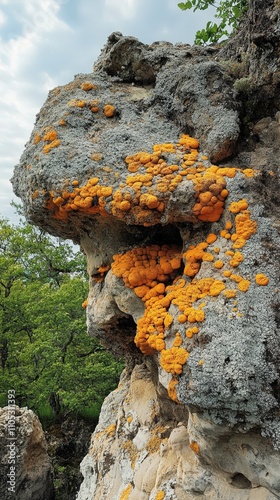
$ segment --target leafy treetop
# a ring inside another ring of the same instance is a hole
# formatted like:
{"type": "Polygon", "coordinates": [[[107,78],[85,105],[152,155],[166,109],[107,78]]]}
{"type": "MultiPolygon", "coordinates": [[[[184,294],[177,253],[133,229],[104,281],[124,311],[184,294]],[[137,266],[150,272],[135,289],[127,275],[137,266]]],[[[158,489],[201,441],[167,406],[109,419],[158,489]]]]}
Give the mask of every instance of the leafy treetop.
{"type": "Polygon", "coordinates": [[[231,31],[237,28],[243,15],[244,15],[248,7],[248,0],[221,0],[218,5],[214,0],[189,0],[186,2],[179,2],[178,7],[182,10],[188,10],[192,9],[194,12],[198,10],[205,10],[209,7],[216,7],[216,12],[215,17],[221,21],[218,24],[211,21],[207,22],[206,27],[196,33],[194,44],[201,45],[209,43],[216,43],[221,40],[222,37],[228,37],[231,31]]]}

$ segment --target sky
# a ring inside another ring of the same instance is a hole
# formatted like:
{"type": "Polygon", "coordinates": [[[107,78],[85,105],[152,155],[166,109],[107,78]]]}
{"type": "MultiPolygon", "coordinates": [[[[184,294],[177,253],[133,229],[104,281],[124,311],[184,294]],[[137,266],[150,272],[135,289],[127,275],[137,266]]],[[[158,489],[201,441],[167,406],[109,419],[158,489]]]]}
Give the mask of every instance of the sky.
{"type": "Polygon", "coordinates": [[[14,195],[10,181],[13,171],[31,134],[36,116],[47,97],[48,91],[57,86],[67,84],[79,73],[89,73],[108,37],[114,31],[120,31],[123,35],[136,37],[143,43],[149,44],[155,41],[163,40],[175,43],[193,43],[196,31],[205,27],[207,21],[213,18],[214,11],[209,10],[201,12],[182,11],[177,7],[178,0],[0,0],[0,216],[8,218],[10,222],[16,224],[19,219],[11,205],[12,200],[19,204],[19,199],[14,195]]]}

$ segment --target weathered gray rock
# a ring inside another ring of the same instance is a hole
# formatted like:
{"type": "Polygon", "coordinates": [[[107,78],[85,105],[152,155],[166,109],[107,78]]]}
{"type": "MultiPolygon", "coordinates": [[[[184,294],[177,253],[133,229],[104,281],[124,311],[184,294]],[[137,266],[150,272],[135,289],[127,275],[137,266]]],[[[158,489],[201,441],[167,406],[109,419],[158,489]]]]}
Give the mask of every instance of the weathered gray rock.
{"type": "Polygon", "coordinates": [[[18,500],[54,500],[54,492],[52,478],[52,468],[50,459],[47,452],[47,447],[43,430],[38,419],[32,411],[25,408],[21,408],[11,405],[0,409],[0,442],[1,456],[0,493],[1,499],[6,500],[15,498],[18,500]]]}
{"type": "Polygon", "coordinates": [[[280,263],[279,210],[279,170],[276,162],[280,152],[279,112],[248,123],[244,136],[240,137],[239,121],[243,114],[240,89],[235,92],[225,64],[216,62],[216,50],[157,42],[148,47],[134,38],[114,33],[102,52],[92,74],[78,75],[71,84],[53,90],[38,116],[36,124],[13,178],[14,191],[22,198],[27,218],[50,232],[79,242],[87,256],[90,287],[87,310],[88,333],[98,337],[114,354],[126,356],[128,367],[119,388],[105,401],[89,452],[82,465],[84,479],[78,500],[94,499],[191,500],[199,494],[203,499],[268,500],[280,498],[279,473],[280,429],[279,409],[280,397],[279,290],[280,263]],[[224,161],[217,167],[210,162],[224,161]]]}

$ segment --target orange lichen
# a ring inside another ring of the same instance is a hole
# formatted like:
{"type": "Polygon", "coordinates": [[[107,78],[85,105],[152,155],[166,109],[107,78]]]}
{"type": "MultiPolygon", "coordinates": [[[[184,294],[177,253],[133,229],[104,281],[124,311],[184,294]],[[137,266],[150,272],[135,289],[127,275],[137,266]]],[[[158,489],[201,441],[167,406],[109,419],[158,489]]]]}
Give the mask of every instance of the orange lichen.
{"type": "Polygon", "coordinates": [[[175,338],[173,342],[173,347],[180,347],[180,345],[181,345],[183,341],[179,332],[177,332],[175,336],[175,338]]]}
{"type": "Polygon", "coordinates": [[[250,285],[250,281],[245,279],[242,279],[238,284],[238,289],[243,292],[246,292],[248,289],[250,285]]]}
{"type": "Polygon", "coordinates": [[[194,334],[197,334],[199,330],[198,329],[197,327],[190,327],[192,328],[188,328],[186,331],[186,337],[188,338],[192,338],[194,334]]]}
{"type": "Polygon", "coordinates": [[[200,452],[200,448],[197,442],[195,441],[191,441],[190,443],[190,447],[195,454],[196,452],[197,456],[200,452]]]}
{"type": "Polygon", "coordinates": [[[260,274],[256,274],[255,279],[256,283],[261,286],[265,286],[269,283],[269,279],[265,274],[259,273],[260,274]]]}
{"type": "Polygon", "coordinates": [[[128,500],[132,489],[132,485],[130,482],[129,485],[125,488],[121,494],[120,499],[121,500],[128,500]]]}
{"type": "Polygon", "coordinates": [[[209,245],[213,243],[217,240],[217,236],[213,233],[212,233],[208,234],[208,235],[206,239],[207,244],[209,244],[209,245]]]}
{"type": "Polygon", "coordinates": [[[112,437],[115,435],[116,429],[116,424],[112,424],[108,426],[105,430],[105,431],[107,435],[107,436],[112,437]]]}
{"type": "Polygon", "coordinates": [[[223,261],[219,260],[218,260],[214,262],[213,266],[217,269],[221,269],[224,265],[223,261]]]}
{"type": "Polygon", "coordinates": [[[189,354],[184,348],[179,347],[172,347],[169,349],[163,349],[161,352],[160,363],[162,367],[165,371],[174,375],[182,373],[183,366],[186,362],[188,358],[189,354]]]}
{"type": "Polygon", "coordinates": [[[165,497],[165,492],[162,490],[161,490],[157,492],[155,500],[163,500],[165,497]]]}
{"type": "Polygon", "coordinates": [[[86,106],[86,101],[77,99],[73,99],[71,100],[66,104],[70,107],[77,107],[82,108],[86,106]]]}
{"type": "Polygon", "coordinates": [[[34,133],[34,138],[33,140],[34,144],[37,144],[41,141],[42,137],[37,131],[34,133]]]}
{"type": "Polygon", "coordinates": [[[170,398],[171,399],[177,403],[180,403],[178,399],[177,394],[176,388],[178,384],[178,379],[173,376],[171,380],[168,385],[168,394],[170,398]]]}
{"type": "Polygon", "coordinates": [[[229,262],[230,266],[233,267],[238,267],[241,262],[243,262],[244,258],[240,251],[236,251],[238,252],[235,252],[232,258],[229,262]]]}
{"type": "Polygon", "coordinates": [[[82,304],[82,308],[86,309],[88,305],[88,297],[82,304]]]}
{"type": "Polygon", "coordinates": [[[49,131],[44,135],[43,139],[45,142],[48,141],[53,141],[57,139],[57,132],[55,130],[51,130],[49,131]]]}
{"type": "Polygon", "coordinates": [[[104,106],[103,111],[106,117],[113,117],[115,113],[115,107],[112,105],[108,104],[104,106]]]}
{"type": "Polygon", "coordinates": [[[227,298],[235,298],[236,296],[236,292],[237,294],[236,290],[226,289],[228,290],[223,291],[224,296],[227,298]]]}
{"type": "Polygon", "coordinates": [[[81,89],[85,91],[90,91],[88,90],[96,89],[96,86],[90,82],[86,81],[88,82],[83,82],[81,86],[81,89]]]}
{"type": "Polygon", "coordinates": [[[194,184],[197,201],[193,207],[193,211],[199,220],[210,222],[214,222],[219,220],[223,211],[225,198],[228,196],[228,191],[226,188],[226,181],[222,175],[217,175],[217,169],[213,166],[205,170],[204,174],[196,173],[192,179],[194,184]]]}
{"type": "Polygon", "coordinates": [[[239,213],[245,210],[247,210],[248,206],[248,204],[246,200],[244,199],[242,199],[237,202],[232,202],[229,208],[229,211],[235,214],[239,213]]]}
{"type": "Polygon", "coordinates": [[[50,143],[45,145],[43,148],[43,152],[44,154],[48,154],[52,148],[58,147],[60,145],[60,141],[61,140],[57,139],[55,140],[54,140],[50,143]]]}

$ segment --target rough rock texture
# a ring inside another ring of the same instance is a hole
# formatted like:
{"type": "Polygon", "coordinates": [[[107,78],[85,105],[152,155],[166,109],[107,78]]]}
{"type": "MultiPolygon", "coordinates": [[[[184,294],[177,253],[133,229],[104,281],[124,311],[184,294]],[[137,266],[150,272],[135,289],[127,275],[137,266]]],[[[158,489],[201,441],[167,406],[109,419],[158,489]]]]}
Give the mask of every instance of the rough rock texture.
{"type": "Polygon", "coordinates": [[[54,495],[52,476],[52,468],[43,431],[40,423],[38,419],[32,411],[25,408],[20,408],[16,406],[8,406],[0,409],[0,442],[1,456],[0,493],[1,499],[6,500],[15,498],[19,500],[54,500],[54,495]]]}
{"type": "Polygon", "coordinates": [[[223,60],[219,62],[216,49],[157,43],[147,46],[132,38],[114,32],[102,52],[92,74],[79,75],[68,85],[54,89],[39,114],[32,135],[13,177],[14,191],[22,198],[27,217],[50,232],[79,242],[87,255],[90,289],[87,306],[88,331],[116,354],[126,356],[127,368],[118,389],[105,401],[89,452],[82,464],[84,479],[78,499],[148,500],[200,498],[246,500],[280,498],[280,437],[279,248],[279,175],[280,131],[277,98],[270,100],[270,115],[244,115],[247,101],[244,92],[223,60]]]}

